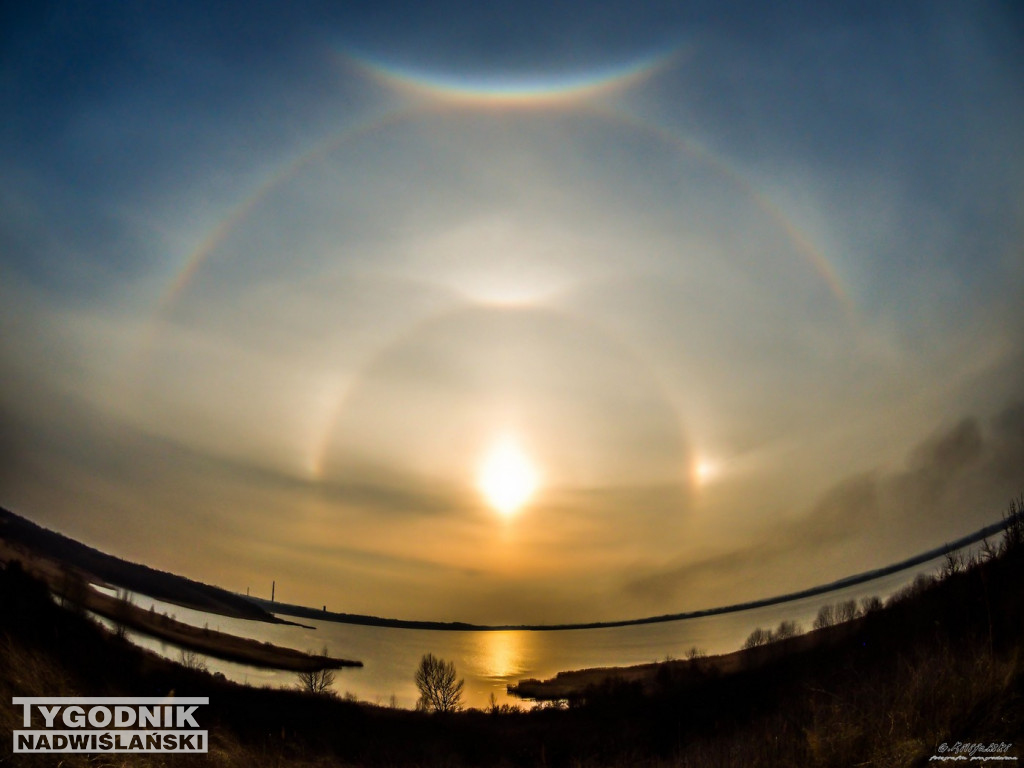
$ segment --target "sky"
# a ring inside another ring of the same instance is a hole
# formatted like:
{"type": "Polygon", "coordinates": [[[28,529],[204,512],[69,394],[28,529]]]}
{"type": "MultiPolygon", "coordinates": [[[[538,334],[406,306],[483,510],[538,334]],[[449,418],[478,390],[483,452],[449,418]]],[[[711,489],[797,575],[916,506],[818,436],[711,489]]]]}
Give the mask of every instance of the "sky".
{"type": "Polygon", "coordinates": [[[617,620],[707,608],[798,590],[901,560],[995,522],[1024,488],[1024,80],[1024,15],[1018,2],[882,3],[452,2],[436,3],[7,3],[0,35],[0,506],[110,553],[230,589],[294,603],[407,619],[526,623],[617,620]]]}

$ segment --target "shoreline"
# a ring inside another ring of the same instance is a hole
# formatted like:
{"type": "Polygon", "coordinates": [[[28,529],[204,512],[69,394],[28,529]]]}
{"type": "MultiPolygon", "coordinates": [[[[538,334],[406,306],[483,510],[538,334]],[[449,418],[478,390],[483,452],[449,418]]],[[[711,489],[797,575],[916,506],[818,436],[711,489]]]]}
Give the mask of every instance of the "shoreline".
{"type": "Polygon", "coordinates": [[[755,669],[779,658],[816,649],[833,647],[856,633],[864,624],[864,616],[849,621],[752,648],[745,648],[723,654],[703,655],[686,659],[670,659],[627,666],[598,667],[561,671],[553,677],[545,679],[525,678],[507,686],[507,693],[520,699],[544,702],[572,700],[585,696],[588,691],[615,683],[638,684],[648,693],[656,687],[660,676],[666,674],[724,677],[755,669]]]}
{"type": "MultiPolygon", "coordinates": [[[[127,600],[107,595],[90,587],[89,583],[109,584],[106,580],[35,551],[18,546],[0,537],[0,563],[17,563],[28,573],[43,581],[60,601],[97,614],[115,623],[177,646],[223,660],[264,668],[301,672],[364,666],[361,661],[322,656],[205,628],[199,628],[140,607],[127,600]]],[[[273,623],[307,626],[274,618],[273,623]]],[[[257,620],[247,616],[232,616],[226,613],[218,613],[227,617],[257,620]]]]}

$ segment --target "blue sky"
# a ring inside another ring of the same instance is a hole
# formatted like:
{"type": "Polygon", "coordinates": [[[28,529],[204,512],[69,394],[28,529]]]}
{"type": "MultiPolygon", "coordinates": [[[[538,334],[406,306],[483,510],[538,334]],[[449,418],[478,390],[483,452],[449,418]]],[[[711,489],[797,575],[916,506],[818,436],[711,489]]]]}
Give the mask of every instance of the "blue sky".
{"type": "Polygon", "coordinates": [[[240,591],[276,577],[282,599],[357,612],[490,622],[602,620],[694,609],[806,587],[906,557],[992,522],[1024,487],[1024,371],[1019,314],[1024,284],[1023,21],[1016,3],[799,4],[452,3],[420,4],[31,4],[5,9],[0,42],[0,361],[0,504],[108,551],[240,591]],[[482,468],[500,445],[513,444],[537,481],[523,506],[506,516],[480,487],[482,468]]]}

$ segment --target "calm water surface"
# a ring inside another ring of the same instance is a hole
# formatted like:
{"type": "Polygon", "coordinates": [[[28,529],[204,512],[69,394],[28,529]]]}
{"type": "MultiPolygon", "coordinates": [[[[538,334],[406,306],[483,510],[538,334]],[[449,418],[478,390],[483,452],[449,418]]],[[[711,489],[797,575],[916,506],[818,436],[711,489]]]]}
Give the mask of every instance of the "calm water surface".
{"type": "MultiPolygon", "coordinates": [[[[137,606],[173,616],[182,622],[306,651],[327,648],[330,656],[363,661],[364,667],[337,670],[334,687],[339,694],[351,693],[363,701],[412,709],[418,696],[412,677],[422,655],[428,652],[455,662],[459,676],[465,679],[464,699],[467,706],[486,708],[492,693],[499,703],[524,703],[506,694],[506,686],[525,678],[548,678],[563,670],[605,666],[623,666],[662,660],[668,656],[682,658],[693,645],[713,655],[738,650],[754,627],[775,628],[782,620],[796,621],[807,631],[822,605],[871,596],[887,597],[913,581],[918,573],[936,574],[942,565],[942,557],[921,565],[862,584],[787,603],[721,615],[654,624],[602,629],[547,631],[444,631],[361,626],[280,615],[283,619],[301,622],[312,628],[230,618],[178,606],[136,593],[131,599],[137,606]]],[[[223,672],[229,679],[253,685],[288,686],[296,684],[296,673],[265,669],[204,657],[210,670],[223,672]]],[[[180,648],[139,633],[128,632],[133,642],[177,661],[180,648]]]]}

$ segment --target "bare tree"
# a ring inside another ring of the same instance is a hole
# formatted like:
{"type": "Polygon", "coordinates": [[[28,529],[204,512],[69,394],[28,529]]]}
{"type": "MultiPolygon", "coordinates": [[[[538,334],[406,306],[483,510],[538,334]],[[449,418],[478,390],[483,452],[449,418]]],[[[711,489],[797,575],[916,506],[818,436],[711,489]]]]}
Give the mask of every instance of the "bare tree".
{"type": "Polygon", "coordinates": [[[861,614],[864,615],[875,612],[882,609],[883,605],[881,599],[876,596],[869,596],[871,597],[866,597],[861,600],[861,614]]]}
{"type": "Polygon", "coordinates": [[[773,640],[772,631],[757,627],[748,637],[743,646],[744,650],[757,647],[771,643],[773,640]]]}
{"type": "Polygon", "coordinates": [[[784,640],[798,635],[802,632],[800,625],[793,621],[787,621],[785,620],[780,622],[773,635],[773,640],[784,640]]]}
{"type": "MultiPolygon", "coordinates": [[[[332,693],[331,688],[335,680],[335,674],[334,670],[327,668],[308,670],[297,673],[298,681],[298,688],[309,693],[320,695],[320,694],[329,695],[332,693]]],[[[326,657],[328,654],[328,650],[326,646],[322,650],[322,656],[326,657]]],[[[308,653],[313,656],[313,650],[308,653]]]]}
{"type": "Polygon", "coordinates": [[[415,681],[420,693],[420,697],[416,708],[429,711],[444,712],[453,712],[462,709],[462,695],[464,680],[460,679],[456,681],[456,670],[453,662],[447,662],[428,653],[421,658],[420,664],[415,674],[415,681]]]}
{"type": "Polygon", "coordinates": [[[856,601],[852,599],[836,604],[835,608],[836,618],[837,622],[845,622],[854,620],[858,614],[856,601]]]}
{"type": "Polygon", "coordinates": [[[813,623],[813,629],[819,629],[831,626],[835,624],[836,620],[833,607],[832,605],[823,605],[820,609],[813,623]]]}

